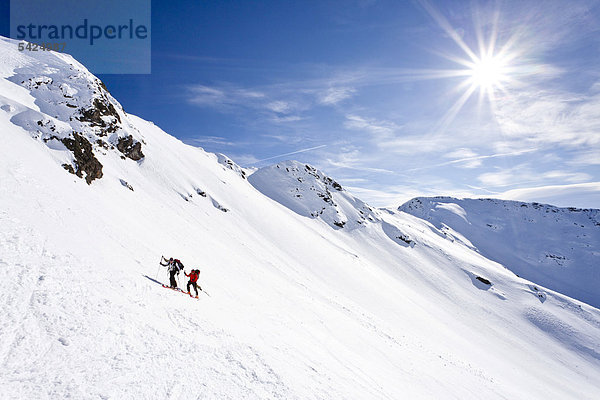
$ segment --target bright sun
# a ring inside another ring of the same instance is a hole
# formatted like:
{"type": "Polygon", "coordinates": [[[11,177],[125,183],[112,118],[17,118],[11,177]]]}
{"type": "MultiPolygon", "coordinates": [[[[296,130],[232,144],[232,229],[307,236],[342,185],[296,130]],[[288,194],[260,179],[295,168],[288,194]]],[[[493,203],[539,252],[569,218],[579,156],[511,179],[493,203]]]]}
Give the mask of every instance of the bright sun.
{"type": "Polygon", "coordinates": [[[442,118],[436,129],[443,132],[473,95],[478,92],[478,111],[484,102],[488,103],[493,112],[496,108],[498,102],[505,98],[510,90],[520,84],[523,78],[533,73],[539,67],[533,68],[533,64],[523,63],[524,48],[518,46],[519,37],[519,30],[515,30],[512,36],[500,38],[498,25],[500,18],[498,9],[481,23],[479,11],[474,13],[474,36],[469,37],[476,39],[469,46],[463,37],[468,37],[463,30],[454,29],[448,20],[435,8],[427,1],[422,1],[422,5],[429,14],[461,50],[464,55],[441,52],[441,56],[459,65],[459,68],[453,69],[430,70],[418,75],[419,79],[426,78],[437,79],[442,78],[459,79],[452,93],[459,93],[458,97],[442,118]]]}
{"type": "Polygon", "coordinates": [[[501,87],[502,83],[507,80],[507,67],[505,62],[498,57],[492,57],[486,56],[474,62],[470,72],[470,79],[474,85],[482,90],[493,90],[501,87]]]}

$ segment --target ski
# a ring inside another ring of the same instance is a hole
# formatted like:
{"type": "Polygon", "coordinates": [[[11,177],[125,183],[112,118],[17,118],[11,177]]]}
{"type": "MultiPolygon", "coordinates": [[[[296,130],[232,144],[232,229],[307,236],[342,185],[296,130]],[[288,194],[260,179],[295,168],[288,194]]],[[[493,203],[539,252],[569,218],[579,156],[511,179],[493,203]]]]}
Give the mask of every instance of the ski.
{"type": "Polygon", "coordinates": [[[188,293],[179,288],[176,288],[172,287],[162,284],[162,287],[173,290],[174,291],[180,292],[182,293],[186,293],[186,294],[188,293]]]}
{"type": "Polygon", "coordinates": [[[191,294],[179,288],[173,288],[169,286],[162,284],[161,283],[162,287],[163,287],[189,296],[192,298],[198,299],[199,300],[198,296],[194,296],[191,294]]]}

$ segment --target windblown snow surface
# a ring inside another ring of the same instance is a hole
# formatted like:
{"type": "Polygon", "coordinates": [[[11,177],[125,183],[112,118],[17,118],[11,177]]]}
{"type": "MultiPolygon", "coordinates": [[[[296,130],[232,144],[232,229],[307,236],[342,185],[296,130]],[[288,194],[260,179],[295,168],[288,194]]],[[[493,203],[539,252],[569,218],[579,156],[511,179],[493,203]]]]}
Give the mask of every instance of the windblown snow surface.
{"type": "Polygon", "coordinates": [[[16,42],[3,38],[0,42],[0,270],[0,371],[2,399],[581,399],[600,399],[600,310],[520,277],[474,250],[466,241],[450,240],[434,224],[403,212],[374,209],[356,199],[316,169],[291,161],[250,174],[226,158],[183,144],[151,123],[125,113],[94,76],[69,56],[49,52],[18,53],[16,42]],[[161,287],[168,277],[158,264],[161,255],[180,257],[187,269],[200,268],[202,292],[198,300],[161,287]]]}

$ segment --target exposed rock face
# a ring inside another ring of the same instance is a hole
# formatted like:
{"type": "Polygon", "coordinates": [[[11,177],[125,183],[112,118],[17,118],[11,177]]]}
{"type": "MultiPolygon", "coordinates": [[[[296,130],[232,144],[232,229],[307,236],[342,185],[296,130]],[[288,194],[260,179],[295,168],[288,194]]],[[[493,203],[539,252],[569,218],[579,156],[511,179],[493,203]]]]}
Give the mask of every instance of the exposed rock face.
{"type": "Polygon", "coordinates": [[[63,167],[70,172],[83,179],[83,173],[85,173],[85,180],[89,185],[95,179],[100,179],[103,175],[102,168],[103,168],[102,164],[98,161],[93,152],[92,145],[87,139],[77,133],[73,133],[73,138],[64,138],[61,140],[65,147],[73,153],[75,168],[68,164],[64,164],[63,167]]]}
{"type": "Polygon", "coordinates": [[[92,103],[92,106],[86,109],[79,109],[80,115],[76,117],[79,121],[90,123],[90,126],[103,128],[100,132],[101,137],[109,133],[113,133],[117,131],[121,122],[120,117],[112,103],[105,98],[95,98],[92,103]]]}
{"type": "Polygon", "coordinates": [[[130,135],[126,137],[119,138],[116,148],[127,157],[135,161],[140,160],[145,157],[141,150],[142,146],[140,142],[134,140],[132,136],[130,135]]]}

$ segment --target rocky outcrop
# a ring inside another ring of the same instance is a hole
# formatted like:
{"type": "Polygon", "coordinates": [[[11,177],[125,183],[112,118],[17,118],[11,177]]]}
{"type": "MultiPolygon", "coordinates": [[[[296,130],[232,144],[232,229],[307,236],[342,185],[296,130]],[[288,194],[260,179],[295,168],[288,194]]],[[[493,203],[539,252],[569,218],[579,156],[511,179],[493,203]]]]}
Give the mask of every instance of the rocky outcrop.
{"type": "Polygon", "coordinates": [[[76,118],[82,122],[88,122],[92,126],[97,126],[106,128],[106,132],[115,132],[118,128],[117,123],[121,122],[120,117],[115,108],[109,101],[103,98],[95,98],[92,103],[92,106],[86,109],[80,109],[80,116],[76,118]],[[110,117],[114,121],[108,122],[102,117],[110,117]]]}
{"type": "Polygon", "coordinates": [[[97,157],[101,157],[111,152],[118,153],[124,159],[128,158],[135,161],[143,160],[142,141],[138,136],[139,132],[130,121],[118,102],[111,96],[106,87],[101,81],[79,65],[65,63],[65,59],[47,54],[44,68],[32,65],[17,68],[9,80],[27,89],[34,99],[38,110],[29,107],[11,117],[11,122],[23,128],[35,139],[44,142],[52,151],[72,153],[72,162],[66,164],[62,155],[57,157],[65,170],[85,179],[88,184],[103,177],[103,166],[97,157]]]}
{"type": "Polygon", "coordinates": [[[73,133],[73,138],[64,138],[60,141],[65,145],[65,147],[72,152],[74,159],[74,165],[63,164],[63,167],[68,171],[83,179],[83,175],[85,172],[85,180],[89,185],[93,180],[102,178],[103,174],[102,170],[103,166],[94,155],[92,145],[85,137],[77,133],[73,133]]]}
{"type": "Polygon", "coordinates": [[[145,157],[141,150],[142,144],[134,139],[130,134],[129,136],[123,137],[118,139],[117,148],[119,151],[127,157],[135,161],[138,161],[145,157]]]}

